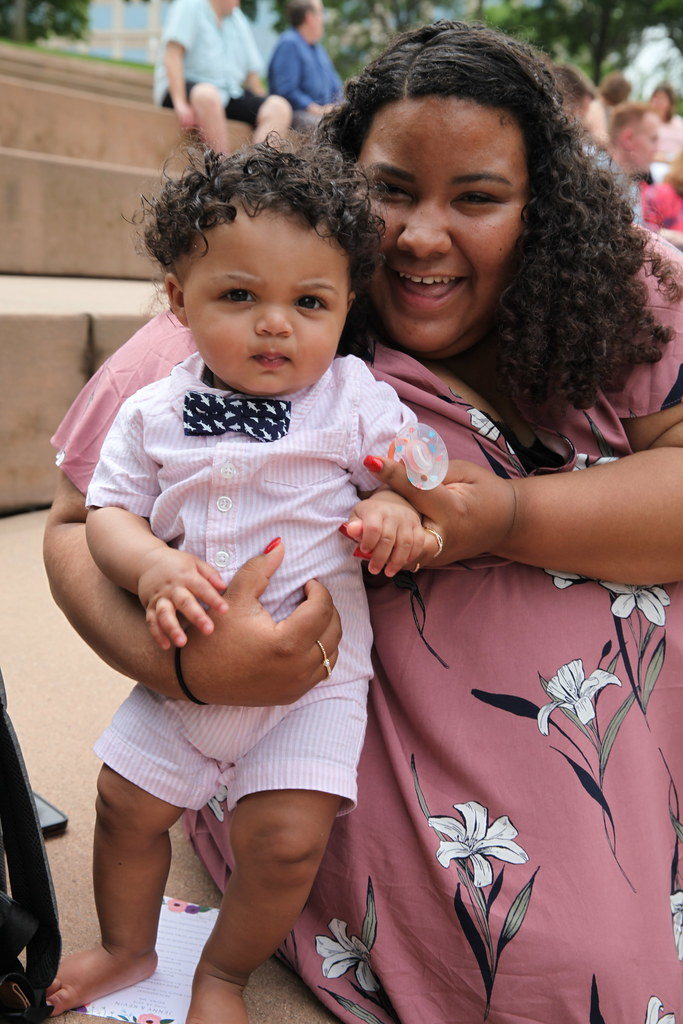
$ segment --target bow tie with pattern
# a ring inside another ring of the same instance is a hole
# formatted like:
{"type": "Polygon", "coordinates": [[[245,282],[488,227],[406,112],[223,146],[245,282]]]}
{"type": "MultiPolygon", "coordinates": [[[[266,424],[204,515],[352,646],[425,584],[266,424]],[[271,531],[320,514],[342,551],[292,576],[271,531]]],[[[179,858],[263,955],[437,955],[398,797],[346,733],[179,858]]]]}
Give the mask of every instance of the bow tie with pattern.
{"type": "Polygon", "coordinates": [[[218,435],[231,431],[245,433],[259,441],[268,442],[280,439],[288,433],[291,413],[291,401],[257,397],[230,397],[198,391],[188,391],[185,395],[183,411],[184,434],[188,436],[218,435]]]}

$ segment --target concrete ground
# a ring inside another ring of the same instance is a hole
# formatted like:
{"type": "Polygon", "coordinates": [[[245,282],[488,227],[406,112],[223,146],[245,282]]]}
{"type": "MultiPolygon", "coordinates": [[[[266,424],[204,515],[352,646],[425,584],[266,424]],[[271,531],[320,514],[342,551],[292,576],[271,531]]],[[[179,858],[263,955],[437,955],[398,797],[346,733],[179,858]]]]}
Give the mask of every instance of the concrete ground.
{"type": "MultiPolygon", "coordinates": [[[[46,843],[57,896],[65,952],[93,945],[98,936],[90,883],[90,860],[95,782],[99,765],[90,746],[130,688],[129,682],[99,661],[75,633],[52,602],[42,564],[41,543],[47,512],[41,511],[0,517],[0,663],[8,695],[8,710],[21,744],[33,788],[69,815],[68,832],[46,843]]],[[[252,1024],[332,1024],[334,1019],[294,975],[272,959],[255,974],[247,990],[252,1024]]],[[[174,856],[167,893],[181,899],[217,907],[220,895],[187,844],[179,825],[173,835],[174,856]]],[[[84,1016],[69,1012],[60,1018],[67,1024],[82,1024],[84,1016]]]]}

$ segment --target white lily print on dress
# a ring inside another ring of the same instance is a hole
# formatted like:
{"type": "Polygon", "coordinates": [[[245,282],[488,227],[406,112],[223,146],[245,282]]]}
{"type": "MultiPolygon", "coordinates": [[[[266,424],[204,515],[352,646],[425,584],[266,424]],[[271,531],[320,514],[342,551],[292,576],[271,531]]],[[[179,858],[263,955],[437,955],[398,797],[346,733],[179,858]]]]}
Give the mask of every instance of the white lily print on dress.
{"type": "Polygon", "coordinates": [[[573,471],[579,471],[591,467],[612,462],[618,461],[618,456],[602,456],[598,458],[589,454],[581,453],[577,453],[573,471]]]}
{"type": "Polygon", "coordinates": [[[673,923],[674,938],[679,959],[683,961],[683,891],[680,890],[673,893],[670,898],[673,923]]]}
{"type": "Polygon", "coordinates": [[[487,857],[494,857],[509,863],[520,864],[528,861],[528,855],[514,840],[518,833],[507,816],[501,816],[488,827],[488,810],[478,802],[471,801],[463,804],[455,804],[454,808],[462,814],[465,824],[450,816],[433,816],[428,819],[428,825],[449,838],[442,839],[436,856],[442,866],[447,868],[452,859],[467,860],[472,868],[474,885],[478,888],[490,885],[493,880],[493,871],[487,857]]]}
{"type": "Polygon", "coordinates": [[[528,862],[528,855],[514,840],[519,834],[506,815],[498,818],[488,827],[488,808],[475,801],[453,805],[463,818],[462,822],[450,816],[436,816],[431,814],[419,780],[414,755],[411,765],[417,799],[429,826],[435,829],[441,843],[435,856],[446,870],[454,860],[459,883],[455,890],[453,903],[457,921],[480,971],[485,995],[484,1020],[488,1017],[500,959],[506,947],[516,936],[523,924],[530,905],[538,867],[512,900],[506,914],[501,906],[505,897],[500,894],[510,891],[504,880],[505,864],[494,877],[489,857],[515,864],[528,862]],[[483,891],[486,886],[492,887],[487,893],[483,891]]]}
{"type": "Polygon", "coordinates": [[[227,787],[221,784],[215,794],[208,800],[207,805],[219,822],[225,821],[225,810],[224,806],[227,799],[228,793],[227,787]]]}
{"type": "Polygon", "coordinates": [[[546,691],[554,700],[540,708],[537,718],[539,730],[544,735],[548,735],[550,714],[558,708],[567,708],[575,714],[584,726],[595,718],[594,696],[605,686],[613,684],[621,687],[621,682],[613,673],[600,669],[595,669],[587,679],[585,675],[582,659],[576,659],[571,662],[561,666],[556,675],[547,681],[546,691]]]}
{"type": "Polygon", "coordinates": [[[664,1008],[660,1000],[657,996],[653,996],[649,999],[645,1021],[645,1024],[675,1024],[675,1017],[674,1013],[667,1013],[662,1016],[659,1015],[664,1008]]]}
{"type": "Polygon", "coordinates": [[[544,568],[544,572],[552,577],[554,585],[559,589],[566,589],[577,583],[585,582],[590,577],[585,577],[574,573],[562,572],[544,568]]]}
{"type": "Polygon", "coordinates": [[[318,935],[315,939],[316,951],[323,959],[321,970],[325,978],[338,979],[353,968],[357,984],[352,979],[346,979],[346,985],[350,987],[351,993],[363,997],[363,1004],[339,992],[320,986],[326,992],[348,1013],[368,1024],[381,1024],[387,1018],[396,1024],[400,1024],[398,1016],[379,979],[369,966],[376,938],[378,919],[372,881],[369,877],[366,898],[366,908],[362,924],[360,937],[347,934],[347,923],[339,919],[332,919],[328,926],[332,935],[318,935]],[[380,1019],[368,1006],[380,1010],[385,1016],[380,1019]]]}
{"type": "Polygon", "coordinates": [[[347,923],[338,919],[332,919],[328,926],[334,938],[324,935],[316,936],[316,951],[323,958],[322,973],[327,978],[339,978],[351,968],[355,968],[355,975],[360,986],[366,993],[379,990],[379,984],[369,965],[370,951],[356,935],[349,937],[347,933],[347,923]]]}
{"type": "Polygon", "coordinates": [[[493,441],[497,440],[500,435],[500,429],[483,412],[475,408],[470,408],[468,411],[472,425],[479,434],[493,441]]]}
{"type": "Polygon", "coordinates": [[[600,585],[609,591],[613,597],[612,610],[613,615],[623,619],[628,618],[637,607],[649,622],[656,626],[664,626],[666,619],[665,607],[670,604],[670,599],[665,590],[660,586],[655,585],[649,586],[623,584],[612,582],[600,581],[600,585]]]}

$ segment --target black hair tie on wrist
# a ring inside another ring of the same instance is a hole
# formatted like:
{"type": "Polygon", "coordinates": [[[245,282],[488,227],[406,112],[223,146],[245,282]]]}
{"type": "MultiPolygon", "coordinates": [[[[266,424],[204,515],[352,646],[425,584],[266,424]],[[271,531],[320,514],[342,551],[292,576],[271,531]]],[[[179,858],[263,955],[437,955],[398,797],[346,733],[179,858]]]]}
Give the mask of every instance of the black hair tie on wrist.
{"type": "Polygon", "coordinates": [[[176,677],[179,686],[185,696],[193,703],[199,705],[206,706],[207,703],[195,697],[186,684],[182,671],[181,662],[181,648],[176,646],[174,660],[176,677]]]}

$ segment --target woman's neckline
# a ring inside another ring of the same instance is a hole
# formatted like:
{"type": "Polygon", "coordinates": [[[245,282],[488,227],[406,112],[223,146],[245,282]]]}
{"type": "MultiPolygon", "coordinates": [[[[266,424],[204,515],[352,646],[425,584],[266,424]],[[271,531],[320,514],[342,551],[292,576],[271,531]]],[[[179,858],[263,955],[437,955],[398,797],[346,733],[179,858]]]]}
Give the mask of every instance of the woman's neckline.
{"type": "Polygon", "coordinates": [[[406,353],[413,358],[428,372],[444,384],[454,396],[462,400],[485,415],[494,422],[504,425],[517,440],[525,447],[531,447],[536,440],[536,436],[528,421],[519,411],[510,399],[496,391],[494,400],[490,400],[468,384],[445,361],[419,359],[411,353],[406,353]]]}

